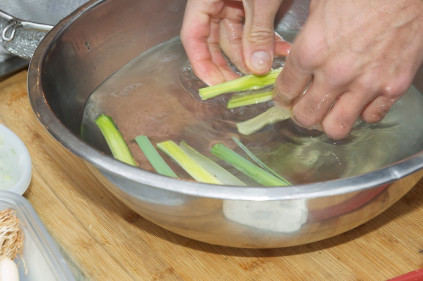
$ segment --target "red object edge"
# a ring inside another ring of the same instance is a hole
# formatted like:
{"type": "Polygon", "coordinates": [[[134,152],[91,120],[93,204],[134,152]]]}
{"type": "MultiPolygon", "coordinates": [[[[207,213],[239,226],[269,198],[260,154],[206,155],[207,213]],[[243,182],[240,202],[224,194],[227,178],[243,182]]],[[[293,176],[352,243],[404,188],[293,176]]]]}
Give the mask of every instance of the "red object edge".
{"type": "Polygon", "coordinates": [[[423,281],[423,268],[405,274],[388,280],[389,281],[423,281]]]}

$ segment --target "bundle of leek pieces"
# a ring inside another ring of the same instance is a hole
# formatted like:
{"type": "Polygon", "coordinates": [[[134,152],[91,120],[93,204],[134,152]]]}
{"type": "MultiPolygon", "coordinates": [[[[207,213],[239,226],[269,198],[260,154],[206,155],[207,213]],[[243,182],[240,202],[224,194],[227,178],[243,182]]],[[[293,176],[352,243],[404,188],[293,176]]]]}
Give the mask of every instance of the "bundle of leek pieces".
{"type": "Polygon", "coordinates": [[[15,211],[11,209],[0,210],[0,280],[4,280],[15,281],[19,280],[19,274],[18,269],[16,264],[13,260],[19,255],[22,255],[24,237],[20,227],[20,220],[16,216],[15,211]]]}
{"type": "MultiPolygon", "coordinates": [[[[271,70],[268,74],[259,76],[255,75],[246,75],[236,79],[219,84],[199,89],[199,94],[202,100],[206,100],[227,93],[234,93],[229,100],[226,107],[229,109],[261,103],[269,101],[273,99],[273,86],[278,75],[281,72],[282,68],[271,70]]],[[[245,135],[249,135],[259,130],[269,124],[273,124],[277,122],[282,121],[291,117],[289,109],[275,106],[253,118],[236,124],[239,133],[245,135]]]]}
{"type": "MultiPolygon", "coordinates": [[[[179,178],[160,155],[156,148],[169,157],[181,167],[195,180],[199,182],[224,185],[245,186],[246,184],[214,161],[200,153],[183,141],[178,144],[171,140],[164,141],[153,145],[147,136],[140,135],[134,139],[157,173],[174,178],[179,178]]],[[[274,83],[277,76],[282,68],[273,70],[269,73],[261,76],[251,75],[246,75],[237,79],[220,84],[199,89],[199,96],[204,100],[226,93],[234,93],[228,102],[227,109],[269,101],[274,97],[270,88],[274,83]]],[[[234,141],[252,161],[248,160],[222,143],[215,144],[210,150],[211,154],[226,162],[256,182],[264,186],[284,186],[291,185],[288,181],[275,172],[252,153],[238,138],[234,136],[234,141]]],[[[102,114],[96,118],[96,123],[103,135],[115,159],[119,160],[130,165],[138,166],[125,140],[110,116],[102,114]]],[[[275,106],[251,119],[236,124],[240,134],[249,135],[269,124],[290,118],[290,113],[288,109],[275,106]]]]}

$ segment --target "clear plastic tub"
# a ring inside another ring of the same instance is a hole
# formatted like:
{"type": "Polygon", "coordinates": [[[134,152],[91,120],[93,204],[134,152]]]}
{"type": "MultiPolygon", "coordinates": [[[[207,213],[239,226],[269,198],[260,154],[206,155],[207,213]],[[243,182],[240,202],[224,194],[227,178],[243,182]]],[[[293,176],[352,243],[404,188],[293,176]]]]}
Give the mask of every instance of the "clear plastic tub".
{"type": "Polygon", "coordinates": [[[32,172],[31,159],[29,153],[25,145],[19,137],[12,131],[0,123],[0,190],[9,190],[21,195],[26,191],[31,180],[31,170],[32,172]]]}
{"type": "Polygon", "coordinates": [[[0,190],[0,210],[10,208],[15,210],[17,216],[21,221],[21,228],[24,233],[24,239],[23,258],[25,262],[27,273],[25,273],[25,268],[21,258],[16,258],[15,261],[19,269],[19,276],[21,281],[62,281],[75,280],[64,258],[59,251],[54,241],[45,228],[32,206],[26,199],[19,195],[10,191],[6,191],[0,190]]]}

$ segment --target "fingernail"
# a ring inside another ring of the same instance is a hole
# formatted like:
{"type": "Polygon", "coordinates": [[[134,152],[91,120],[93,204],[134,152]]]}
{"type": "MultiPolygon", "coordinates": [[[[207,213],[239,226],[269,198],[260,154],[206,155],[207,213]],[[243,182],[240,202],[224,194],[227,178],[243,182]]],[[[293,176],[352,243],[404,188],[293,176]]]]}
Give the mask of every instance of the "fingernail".
{"type": "Polygon", "coordinates": [[[255,70],[259,72],[267,71],[269,68],[271,61],[271,57],[269,53],[265,51],[256,51],[251,57],[251,64],[254,69],[255,70]]]}

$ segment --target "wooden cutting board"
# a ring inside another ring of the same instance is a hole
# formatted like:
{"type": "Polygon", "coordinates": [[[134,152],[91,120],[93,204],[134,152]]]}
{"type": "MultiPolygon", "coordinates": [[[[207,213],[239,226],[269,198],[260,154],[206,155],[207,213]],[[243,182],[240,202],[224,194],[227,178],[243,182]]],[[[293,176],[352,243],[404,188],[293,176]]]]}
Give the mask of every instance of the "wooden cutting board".
{"type": "Polygon", "coordinates": [[[307,245],[288,248],[259,250],[229,248],[210,245],[185,238],[158,227],[136,214],[111,195],[86,168],[82,161],[62,148],[41,126],[32,110],[27,95],[26,70],[0,82],[0,121],[16,133],[28,147],[33,162],[33,176],[29,189],[24,195],[31,203],[48,230],[71,262],[83,274],[78,279],[99,280],[385,280],[423,267],[423,181],[419,182],[406,196],[382,214],[364,225],[339,236],[307,245]]]}

